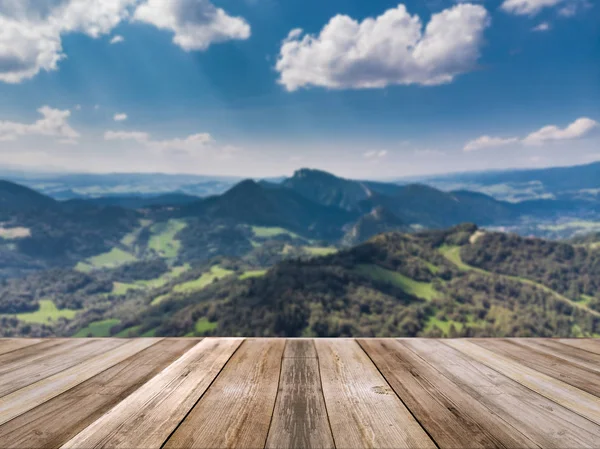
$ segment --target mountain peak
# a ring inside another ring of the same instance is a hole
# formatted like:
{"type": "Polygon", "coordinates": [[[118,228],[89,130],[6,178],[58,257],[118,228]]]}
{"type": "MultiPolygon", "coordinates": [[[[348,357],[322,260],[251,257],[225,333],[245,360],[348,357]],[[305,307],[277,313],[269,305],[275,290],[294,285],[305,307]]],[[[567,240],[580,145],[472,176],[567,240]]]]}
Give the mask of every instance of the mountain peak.
{"type": "Polygon", "coordinates": [[[291,179],[315,178],[330,179],[341,179],[336,176],[328,172],[322,170],[307,168],[302,168],[295,171],[291,179]]]}

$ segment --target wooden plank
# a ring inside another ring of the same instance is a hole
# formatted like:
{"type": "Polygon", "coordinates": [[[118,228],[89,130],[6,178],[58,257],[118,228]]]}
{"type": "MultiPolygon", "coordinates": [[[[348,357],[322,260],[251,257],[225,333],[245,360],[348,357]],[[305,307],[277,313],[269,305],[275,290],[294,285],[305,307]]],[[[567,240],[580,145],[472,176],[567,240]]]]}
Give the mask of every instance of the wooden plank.
{"type": "Polygon", "coordinates": [[[73,344],[74,340],[70,339],[49,339],[33,345],[27,346],[17,350],[0,355],[0,373],[11,371],[21,366],[30,365],[36,360],[43,356],[48,352],[56,348],[66,345],[73,344]]]}
{"type": "Polygon", "coordinates": [[[24,413],[63,393],[103,371],[132,356],[142,350],[156,343],[159,339],[148,338],[128,341],[113,349],[40,381],[0,398],[0,424],[3,424],[24,413]]]}
{"type": "Polygon", "coordinates": [[[323,396],[319,371],[319,364],[315,348],[312,339],[288,339],[285,348],[276,403],[266,445],[266,448],[276,449],[281,448],[335,448],[323,396]]]}
{"type": "Polygon", "coordinates": [[[538,446],[524,435],[488,409],[478,400],[469,394],[399,341],[388,339],[362,339],[357,341],[373,361],[392,388],[440,448],[521,448],[538,446]]]}
{"type": "Polygon", "coordinates": [[[314,345],[313,339],[307,338],[291,338],[286,340],[286,344],[284,354],[284,358],[302,358],[306,357],[311,358],[317,358],[316,351],[314,345]]]}
{"type": "Polygon", "coordinates": [[[558,342],[568,345],[590,352],[597,354],[600,354],[600,339],[596,338],[589,338],[581,339],[574,338],[570,339],[559,339],[558,342]]]}
{"type": "Polygon", "coordinates": [[[44,352],[44,355],[33,360],[21,360],[17,363],[13,364],[13,368],[8,372],[0,373],[0,397],[4,396],[78,364],[83,361],[91,358],[123,344],[123,340],[107,339],[106,340],[84,341],[74,341],[63,344],[44,352]]]}
{"type": "Polygon", "coordinates": [[[539,338],[517,338],[513,340],[519,344],[554,356],[566,360],[579,366],[600,373],[600,355],[596,354],[571,346],[563,344],[555,340],[539,338]]]}
{"type": "Polygon", "coordinates": [[[25,347],[40,343],[43,340],[34,338],[28,339],[18,339],[4,338],[0,340],[0,355],[12,352],[25,347]]]}
{"type": "Polygon", "coordinates": [[[166,443],[164,448],[264,448],[277,394],[277,387],[285,341],[281,339],[252,339],[244,342],[206,393],[166,443]]]}
{"type": "Polygon", "coordinates": [[[138,447],[146,449],[160,448],[204,393],[244,339],[225,339],[205,338],[168,367],[62,446],[64,448],[129,448],[138,447]]]}
{"type": "Polygon", "coordinates": [[[573,386],[596,396],[600,396],[600,377],[597,372],[581,367],[566,360],[534,349],[517,343],[511,340],[503,339],[473,339],[471,341],[495,353],[500,354],[515,361],[520,364],[573,386]]]}
{"type": "Polygon", "coordinates": [[[342,448],[436,448],[434,443],[399,399],[365,353],[354,340],[344,339],[317,339],[315,343],[319,359],[324,397],[336,446],[342,448]]]}
{"type": "Polygon", "coordinates": [[[444,343],[449,345],[470,357],[486,365],[496,371],[512,379],[543,396],[587,418],[595,423],[600,425],[600,398],[581,390],[566,383],[516,362],[509,358],[490,351],[472,342],[464,340],[449,340],[444,343]]]}
{"type": "Polygon", "coordinates": [[[134,391],[197,343],[197,339],[164,340],[140,352],[58,396],[0,426],[0,439],[3,447],[18,448],[58,448],[134,391]]]}
{"type": "Polygon", "coordinates": [[[401,339],[402,343],[438,369],[442,373],[493,413],[500,417],[540,447],[549,448],[593,448],[600,447],[600,427],[568,409],[534,392],[515,381],[501,374],[482,363],[440,341],[420,339],[401,339]]]}

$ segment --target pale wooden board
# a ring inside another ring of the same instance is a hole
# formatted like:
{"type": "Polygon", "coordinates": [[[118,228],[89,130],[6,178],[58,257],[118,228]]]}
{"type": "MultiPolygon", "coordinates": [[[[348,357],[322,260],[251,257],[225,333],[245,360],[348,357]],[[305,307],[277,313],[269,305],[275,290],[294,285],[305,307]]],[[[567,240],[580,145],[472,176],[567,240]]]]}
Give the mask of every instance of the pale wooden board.
{"type": "Polygon", "coordinates": [[[202,398],[165,444],[165,448],[264,448],[275,402],[282,357],[285,343],[285,339],[250,339],[243,343],[202,398]]]}
{"type": "MultiPolygon", "coordinates": [[[[516,362],[511,359],[490,351],[472,342],[464,340],[448,340],[443,342],[475,360],[514,380],[537,393],[566,408],[571,410],[595,423],[600,425],[600,398],[592,395],[575,387],[516,362]]],[[[595,446],[600,447],[600,439],[595,446]]],[[[596,434],[600,436],[599,429],[596,434]]]]}
{"type": "Polygon", "coordinates": [[[267,440],[266,448],[273,449],[296,448],[334,448],[334,445],[322,391],[319,370],[319,363],[312,339],[288,339],[285,348],[276,403],[267,440]]]}
{"type": "Polygon", "coordinates": [[[534,443],[500,417],[489,410],[478,400],[466,392],[414,352],[398,341],[390,339],[362,339],[357,341],[379,369],[399,397],[440,448],[514,448],[537,447],[534,443]]]}
{"type": "Polygon", "coordinates": [[[586,338],[587,339],[559,339],[558,342],[575,347],[584,350],[597,354],[600,354],[600,338],[590,339],[586,338]]]}
{"type": "Polygon", "coordinates": [[[312,358],[317,358],[316,351],[314,345],[313,339],[309,338],[291,338],[286,340],[286,345],[284,353],[284,358],[301,358],[305,357],[312,358]]]}
{"type": "Polygon", "coordinates": [[[57,350],[61,351],[61,347],[72,345],[75,343],[73,339],[48,339],[36,344],[31,345],[0,355],[0,374],[8,372],[27,365],[34,366],[40,358],[44,357],[48,353],[57,350]]]}
{"type": "Polygon", "coordinates": [[[525,346],[511,340],[501,339],[473,339],[471,341],[482,347],[511,359],[520,364],[576,387],[595,396],[600,397],[600,376],[597,372],[572,363],[567,360],[545,353],[530,347],[525,346]]]}
{"type": "Polygon", "coordinates": [[[536,447],[551,448],[600,448],[600,426],[538,394],[459,351],[440,341],[420,339],[402,339],[401,342],[423,358],[475,399],[488,409],[490,413],[496,414],[536,444],[536,447]]]}
{"type": "Polygon", "coordinates": [[[0,426],[0,446],[5,447],[26,449],[33,448],[57,448],[93,422],[116,404],[125,398],[180,356],[192,346],[197,343],[197,339],[174,339],[161,341],[104,371],[58,396],[0,426]]]}
{"type": "Polygon", "coordinates": [[[554,356],[568,361],[584,368],[600,373],[600,355],[589,352],[572,346],[566,345],[552,339],[530,338],[517,338],[512,340],[520,344],[531,348],[554,356]]]}
{"type": "Polygon", "coordinates": [[[2,338],[0,341],[0,355],[7,353],[29,346],[39,343],[43,340],[40,339],[33,339],[35,338],[27,339],[18,339],[2,338]]]}
{"type": "Polygon", "coordinates": [[[336,448],[436,448],[435,444],[398,398],[366,354],[354,340],[342,339],[316,339],[315,343],[319,359],[323,391],[336,448]]]}
{"type": "Polygon", "coordinates": [[[138,447],[146,449],[160,448],[204,393],[225,364],[244,339],[235,338],[225,339],[206,338],[189,350],[177,360],[61,447],[78,449],[89,448],[131,448],[138,447]]]}
{"type": "Polygon", "coordinates": [[[29,360],[21,360],[17,363],[11,365],[12,369],[7,372],[0,373],[0,397],[4,396],[62,371],[76,365],[81,362],[103,353],[123,344],[124,341],[110,339],[105,340],[85,341],[73,340],[44,352],[43,356],[37,358],[29,364],[29,360]]]}
{"type": "Polygon", "coordinates": [[[138,339],[130,341],[120,340],[123,344],[111,350],[37,382],[27,386],[8,395],[0,398],[0,425],[59,395],[94,376],[156,343],[159,339],[148,339],[138,339]]]}

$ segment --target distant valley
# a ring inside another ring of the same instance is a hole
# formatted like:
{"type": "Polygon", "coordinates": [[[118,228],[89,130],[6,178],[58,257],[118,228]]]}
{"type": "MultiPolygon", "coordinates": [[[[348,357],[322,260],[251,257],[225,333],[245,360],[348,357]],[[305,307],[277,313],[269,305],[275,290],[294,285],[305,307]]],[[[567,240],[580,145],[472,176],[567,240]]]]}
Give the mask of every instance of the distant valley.
{"type": "Polygon", "coordinates": [[[597,265],[600,224],[600,204],[589,189],[590,180],[582,177],[586,193],[569,196],[558,191],[558,181],[548,184],[555,192],[553,198],[513,201],[466,189],[445,191],[430,185],[347,180],[322,171],[301,168],[290,178],[271,180],[214,179],[209,190],[147,188],[107,195],[78,194],[64,199],[64,192],[75,187],[63,180],[65,189],[41,192],[12,181],[0,181],[0,327],[2,336],[215,335],[358,336],[420,335],[437,336],[480,335],[549,335],[576,336],[600,334],[600,312],[597,265]],[[495,232],[495,229],[565,240],[560,243],[495,232]]]}

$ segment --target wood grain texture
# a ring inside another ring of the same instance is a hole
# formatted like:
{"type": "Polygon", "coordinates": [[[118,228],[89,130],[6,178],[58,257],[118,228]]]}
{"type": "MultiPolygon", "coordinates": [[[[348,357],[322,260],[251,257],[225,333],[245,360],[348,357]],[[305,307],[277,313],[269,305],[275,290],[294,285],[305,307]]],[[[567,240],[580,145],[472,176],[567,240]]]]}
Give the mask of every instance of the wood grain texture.
{"type": "MultiPolygon", "coordinates": [[[[595,423],[600,425],[600,398],[583,391],[566,383],[546,375],[498,354],[490,351],[472,342],[461,340],[448,340],[443,343],[456,349],[471,358],[491,368],[498,373],[502,374],[555,403],[569,409],[595,423]]],[[[568,420],[561,425],[566,433],[570,430],[564,427],[568,420]]],[[[575,445],[567,445],[563,444],[562,447],[578,447],[575,445]]],[[[596,447],[600,447],[600,440],[596,439],[596,447]]],[[[600,430],[596,429],[597,435],[600,436],[600,430]]],[[[557,421],[556,426],[561,424],[557,421]]]]}
{"type": "Polygon", "coordinates": [[[538,447],[534,443],[497,415],[491,412],[474,397],[470,395],[399,341],[388,339],[363,339],[357,341],[374,362],[396,393],[440,448],[511,448],[538,447]]]}
{"type": "Polygon", "coordinates": [[[598,372],[582,367],[567,360],[538,350],[534,348],[520,344],[515,341],[504,339],[474,339],[473,342],[491,351],[502,355],[530,368],[571,385],[596,396],[600,397],[600,376],[598,372]]]}
{"type": "Polygon", "coordinates": [[[297,448],[335,448],[323,396],[319,371],[319,363],[312,339],[291,339],[286,342],[280,377],[278,393],[272,420],[267,440],[266,448],[272,449],[297,448]]]}
{"type": "Polygon", "coordinates": [[[0,341],[0,355],[11,352],[29,346],[40,343],[43,340],[39,339],[20,339],[2,338],[0,341]]]}
{"type": "Polygon", "coordinates": [[[78,364],[83,361],[122,345],[124,341],[109,339],[107,340],[96,340],[92,341],[72,340],[59,345],[47,350],[41,351],[36,358],[13,362],[8,369],[0,374],[0,397],[4,396],[78,364]]]}
{"type": "Polygon", "coordinates": [[[192,348],[168,367],[62,446],[64,448],[133,448],[137,447],[146,449],[160,448],[203,394],[243,340],[239,339],[218,339],[206,338],[192,348]]]}
{"type": "Polygon", "coordinates": [[[535,447],[552,448],[588,448],[599,447],[600,427],[577,414],[549,400],[464,354],[441,342],[425,340],[414,341],[402,339],[402,343],[416,352],[423,358],[436,366],[436,368],[489,410],[488,414],[494,414],[502,418],[516,430],[532,441],[535,447]]]}
{"type": "Polygon", "coordinates": [[[230,360],[206,393],[166,443],[165,448],[264,448],[276,398],[282,357],[285,343],[284,339],[251,339],[245,341],[230,360]]]}
{"type": "Polygon", "coordinates": [[[593,371],[600,373],[600,355],[572,346],[566,345],[555,340],[549,339],[520,338],[514,339],[517,343],[531,348],[540,351],[547,353],[593,371]]]}
{"type": "Polygon", "coordinates": [[[198,342],[193,339],[175,339],[162,341],[140,352],[54,398],[0,426],[0,439],[2,447],[29,449],[30,448],[57,448],[93,422],[103,414],[138,388],[198,342]]]}
{"type": "Polygon", "coordinates": [[[568,345],[597,354],[600,354],[600,339],[596,338],[587,338],[583,339],[559,339],[558,342],[568,345]]]}
{"type": "Polygon", "coordinates": [[[72,345],[74,341],[70,339],[50,339],[34,345],[29,345],[19,349],[0,355],[0,374],[12,371],[22,366],[34,366],[38,363],[39,359],[43,357],[48,353],[56,349],[60,350],[60,346],[72,345]]]}
{"type": "Polygon", "coordinates": [[[354,340],[338,339],[317,339],[315,344],[319,358],[323,391],[336,448],[436,448],[435,444],[398,398],[366,354],[354,340]]]}
{"type": "Polygon", "coordinates": [[[5,396],[0,399],[0,424],[3,424],[20,415],[67,391],[103,371],[132,356],[142,350],[156,343],[159,339],[138,339],[132,341],[120,340],[123,344],[70,368],[55,374],[5,396]]]}
{"type": "Polygon", "coordinates": [[[286,339],[286,344],[284,354],[284,358],[301,358],[305,357],[310,358],[317,358],[316,350],[314,344],[313,339],[307,338],[294,338],[292,339],[286,339]]]}

